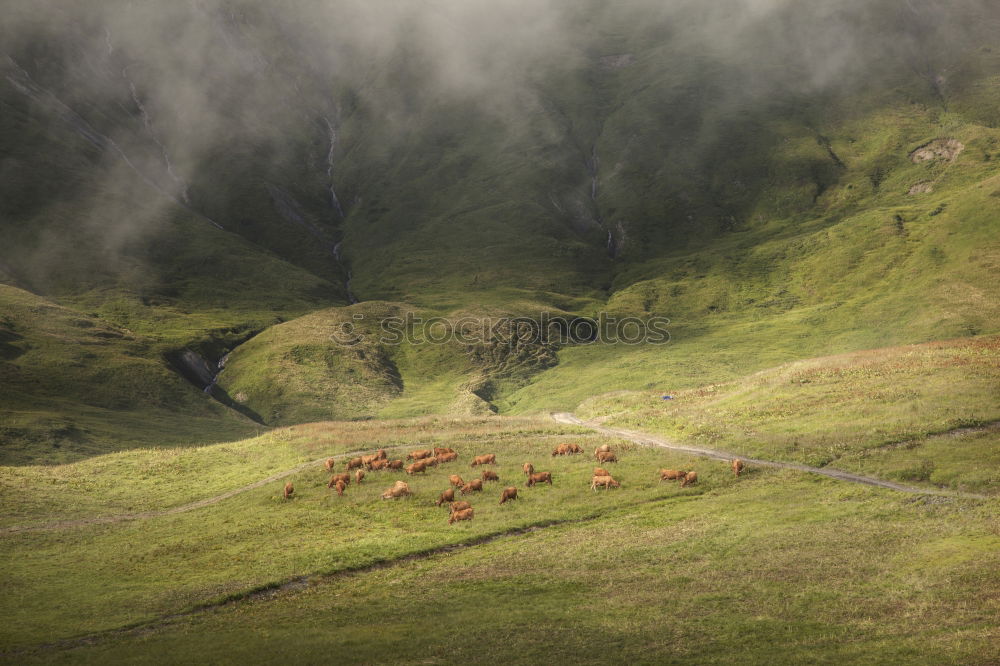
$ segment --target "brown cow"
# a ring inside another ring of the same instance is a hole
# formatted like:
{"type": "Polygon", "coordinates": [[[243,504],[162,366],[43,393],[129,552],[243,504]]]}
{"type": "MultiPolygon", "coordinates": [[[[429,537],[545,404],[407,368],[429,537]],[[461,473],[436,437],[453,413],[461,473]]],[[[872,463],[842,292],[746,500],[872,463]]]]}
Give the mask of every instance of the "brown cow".
{"type": "Polygon", "coordinates": [[[381,459],[376,460],[372,461],[369,467],[371,471],[376,471],[388,468],[389,463],[387,460],[381,459]]]}
{"type": "Polygon", "coordinates": [[[387,468],[394,470],[400,470],[404,468],[404,461],[397,459],[398,460],[388,461],[387,464],[387,468]]]}
{"type": "Polygon", "coordinates": [[[364,466],[363,458],[359,457],[354,458],[347,462],[347,470],[350,471],[350,470],[364,466]]]}
{"type": "Polygon", "coordinates": [[[530,463],[524,463],[523,468],[523,472],[526,476],[530,476],[534,471],[534,466],[530,463]]]}
{"type": "Polygon", "coordinates": [[[451,503],[451,512],[459,511],[471,508],[471,504],[467,501],[456,501],[451,503]]]}
{"type": "Polygon", "coordinates": [[[478,465],[492,464],[496,464],[496,459],[495,454],[490,454],[486,455],[476,456],[473,460],[470,466],[474,467],[478,465]]]}
{"type": "Polygon", "coordinates": [[[732,467],[735,477],[739,477],[741,472],[744,468],[744,464],[742,460],[738,459],[734,459],[732,462],[732,467]]]}
{"type": "Polygon", "coordinates": [[[594,453],[595,457],[598,457],[598,453],[603,452],[609,452],[611,451],[611,447],[609,445],[605,444],[596,448],[594,453]]]}
{"type": "Polygon", "coordinates": [[[431,456],[417,461],[424,464],[428,467],[432,467],[437,466],[439,462],[436,457],[431,456]]]}
{"type": "Polygon", "coordinates": [[[452,462],[458,459],[458,454],[453,452],[445,452],[447,453],[437,454],[436,459],[439,464],[444,463],[452,462]]]}
{"type": "Polygon", "coordinates": [[[407,474],[412,475],[416,473],[426,473],[427,463],[423,461],[419,461],[413,463],[409,465],[405,468],[407,474]]]}
{"type": "Polygon", "coordinates": [[[285,500],[287,500],[291,498],[294,492],[294,488],[292,482],[287,482],[284,487],[284,491],[283,495],[285,500]]]}
{"type": "Polygon", "coordinates": [[[660,481],[673,480],[681,480],[686,476],[686,472],[681,470],[665,469],[660,469],[658,472],[660,476],[660,481]]]}
{"type": "Polygon", "coordinates": [[[325,468],[328,472],[332,470],[337,461],[333,457],[327,459],[324,463],[325,468]]]}
{"type": "Polygon", "coordinates": [[[552,452],[552,457],[566,455],[569,451],[569,444],[559,444],[552,452]]]}
{"type": "Polygon", "coordinates": [[[461,489],[461,492],[463,495],[472,492],[481,492],[483,489],[483,481],[480,479],[473,479],[473,480],[464,485],[461,489]]]}
{"type": "Polygon", "coordinates": [[[371,468],[372,463],[379,459],[377,454],[371,454],[369,455],[362,456],[362,460],[363,466],[367,468],[371,468]]]}
{"type": "Polygon", "coordinates": [[[455,497],[453,488],[449,488],[441,493],[437,502],[437,506],[440,506],[445,503],[450,503],[454,501],[455,497]]]}
{"type": "Polygon", "coordinates": [[[381,499],[393,499],[410,495],[412,494],[407,483],[400,481],[396,481],[395,484],[381,495],[381,499]]]}
{"type": "Polygon", "coordinates": [[[453,449],[449,448],[440,447],[436,447],[432,450],[435,456],[439,456],[445,454],[455,453],[453,449]]]}
{"type": "Polygon", "coordinates": [[[517,488],[512,486],[504,489],[501,496],[499,504],[501,505],[510,500],[517,500],[517,488]]]}
{"type": "Polygon", "coordinates": [[[568,446],[569,447],[568,452],[571,454],[577,454],[582,453],[582,449],[579,445],[571,442],[568,446]]]}
{"type": "Polygon", "coordinates": [[[681,484],[681,488],[682,487],[696,483],[698,479],[696,471],[689,471],[685,476],[681,484]]]}
{"type": "Polygon", "coordinates": [[[376,453],[376,459],[385,460],[387,459],[387,454],[385,450],[383,449],[379,449],[376,453]]]}
{"type": "Polygon", "coordinates": [[[600,467],[596,467],[593,472],[593,476],[611,476],[610,472],[600,467]]]}
{"type": "Polygon", "coordinates": [[[471,507],[460,511],[453,511],[450,515],[448,522],[451,524],[457,521],[469,520],[473,519],[474,515],[474,511],[471,507]]]}
{"type": "Polygon", "coordinates": [[[348,485],[350,482],[351,477],[350,473],[339,473],[341,474],[336,474],[331,477],[328,484],[328,488],[333,488],[337,483],[341,481],[348,485]]]}
{"type": "Polygon", "coordinates": [[[552,476],[550,472],[540,472],[542,473],[531,474],[526,485],[530,487],[538,483],[548,483],[552,486],[552,476]]]}
{"type": "Polygon", "coordinates": [[[599,486],[609,489],[613,487],[616,488],[620,487],[620,483],[612,478],[609,474],[606,476],[593,476],[591,487],[593,491],[599,486]]]}
{"type": "Polygon", "coordinates": [[[488,469],[482,471],[481,476],[482,481],[486,482],[489,481],[499,481],[499,477],[495,471],[488,469]]]}
{"type": "Polygon", "coordinates": [[[459,487],[465,485],[464,480],[458,475],[449,475],[449,481],[452,486],[459,487]]]}
{"type": "Polygon", "coordinates": [[[618,460],[614,452],[607,451],[609,452],[598,452],[597,457],[598,461],[604,463],[617,462],[618,460]]]}
{"type": "Polygon", "coordinates": [[[362,481],[365,476],[365,474],[364,470],[358,469],[355,473],[355,482],[360,485],[362,481]]]}
{"type": "Polygon", "coordinates": [[[342,480],[338,480],[336,484],[336,491],[338,496],[342,496],[347,486],[342,480]]]}
{"type": "Polygon", "coordinates": [[[416,450],[409,453],[406,457],[415,461],[430,457],[434,455],[433,450],[429,449],[423,450],[416,450]]]}

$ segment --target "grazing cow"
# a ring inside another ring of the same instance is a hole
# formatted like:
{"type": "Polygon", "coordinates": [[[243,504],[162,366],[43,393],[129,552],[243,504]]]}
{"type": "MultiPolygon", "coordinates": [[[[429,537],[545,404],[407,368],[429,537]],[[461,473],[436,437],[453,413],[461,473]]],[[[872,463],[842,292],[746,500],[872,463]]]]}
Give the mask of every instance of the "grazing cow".
{"type": "Polygon", "coordinates": [[[431,456],[420,460],[418,462],[422,463],[429,467],[433,467],[438,465],[439,461],[436,457],[431,456]]]}
{"type": "Polygon", "coordinates": [[[599,457],[597,453],[604,452],[610,452],[611,448],[609,445],[605,444],[596,448],[594,453],[595,457],[599,457]]]}
{"type": "Polygon", "coordinates": [[[543,472],[539,473],[534,473],[530,475],[526,485],[529,487],[539,483],[548,483],[552,486],[552,474],[549,472],[543,472]]]}
{"type": "Polygon", "coordinates": [[[435,457],[438,463],[445,463],[452,462],[458,459],[458,454],[453,452],[447,452],[445,453],[439,454],[435,457]]]}
{"type": "Polygon", "coordinates": [[[287,482],[284,487],[284,491],[283,495],[285,500],[287,500],[291,498],[294,492],[294,488],[292,482],[287,482]]]}
{"type": "Polygon", "coordinates": [[[450,515],[448,523],[451,524],[457,521],[472,520],[474,516],[474,511],[471,507],[460,511],[453,511],[450,515]]]}
{"type": "Polygon", "coordinates": [[[596,467],[593,472],[593,476],[611,476],[610,472],[600,467],[596,467]]]}
{"type": "Polygon", "coordinates": [[[496,459],[495,454],[490,454],[486,455],[476,456],[473,460],[470,466],[474,467],[478,465],[492,464],[496,464],[496,459]]]}
{"type": "Polygon", "coordinates": [[[597,454],[597,460],[602,463],[617,462],[618,460],[614,452],[609,451],[605,452],[600,452],[600,450],[597,454]]]}
{"type": "Polygon", "coordinates": [[[397,459],[398,460],[388,461],[387,466],[388,469],[396,470],[400,470],[404,468],[404,461],[397,459]]]}
{"type": "Polygon", "coordinates": [[[445,503],[450,503],[454,501],[455,497],[453,488],[449,488],[441,493],[437,502],[437,506],[440,506],[445,503]]]}
{"type": "Polygon", "coordinates": [[[452,486],[459,487],[466,485],[464,481],[459,475],[449,475],[449,481],[452,486]]]}
{"type": "Polygon", "coordinates": [[[473,480],[464,485],[461,489],[461,492],[463,495],[472,492],[481,492],[483,489],[483,481],[480,479],[473,479],[473,480]]]}
{"type": "Polygon", "coordinates": [[[552,452],[552,457],[566,455],[569,451],[569,444],[559,444],[552,452]]]}
{"type": "Polygon", "coordinates": [[[408,475],[412,475],[416,473],[426,473],[427,463],[423,461],[418,461],[411,464],[404,469],[408,475]]]}
{"type": "Polygon", "coordinates": [[[510,500],[517,500],[517,488],[512,486],[504,489],[501,496],[499,504],[501,505],[510,500]]]}
{"type": "Polygon", "coordinates": [[[526,462],[523,466],[523,472],[526,476],[530,476],[534,472],[534,468],[532,464],[526,462]]]}
{"type": "Polygon", "coordinates": [[[687,472],[681,470],[665,469],[660,469],[658,472],[660,476],[660,481],[675,480],[683,480],[687,472]]]}
{"type": "Polygon", "coordinates": [[[362,457],[354,458],[347,462],[347,470],[350,471],[350,470],[364,466],[364,461],[362,457]]]}
{"type": "Polygon", "coordinates": [[[325,470],[329,472],[332,471],[334,466],[336,462],[335,458],[330,457],[324,463],[325,470]]]}
{"type": "Polygon", "coordinates": [[[393,499],[410,495],[412,494],[407,483],[400,481],[396,481],[395,484],[381,495],[381,499],[393,499]]]}
{"type": "Polygon", "coordinates": [[[482,471],[481,476],[482,481],[486,482],[489,481],[499,481],[499,477],[495,471],[488,469],[482,471]]]}
{"type": "Polygon", "coordinates": [[[738,459],[734,459],[732,462],[732,467],[735,477],[739,477],[741,472],[744,468],[744,464],[742,460],[738,459]]]}
{"type": "Polygon", "coordinates": [[[698,479],[696,471],[689,471],[685,476],[681,484],[681,488],[682,487],[696,483],[698,479]]]}
{"type": "Polygon", "coordinates": [[[360,485],[362,481],[365,476],[365,474],[364,470],[358,469],[355,473],[355,482],[360,485]]]}
{"type": "Polygon", "coordinates": [[[336,484],[336,491],[338,496],[342,496],[348,485],[339,479],[336,484]]]}
{"type": "Polygon", "coordinates": [[[568,444],[569,450],[568,448],[568,453],[573,454],[578,454],[583,452],[582,448],[578,444],[572,443],[568,444]]]}
{"type": "Polygon", "coordinates": [[[455,453],[453,449],[449,448],[440,447],[436,447],[432,450],[435,456],[439,456],[445,454],[455,453]]]}
{"type": "Polygon", "coordinates": [[[379,449],[376,453],[376,459],[385,460],[387,459],[387,454],[385,450],[383,449],[379,449]]]}
{"type": "Polygon", "coordinates": [[[456,501],[451,503],[451,510],[452,512],[464,510],[471,508],[471,504],[467,501],[456,501]]]}
{"type": "Polygon", "coordinates": [[[433,450],[429,449],[423,450],[416,450],[411,452],[407,455],[407,459],[411,459],[415,461],[430,457],[434,455],[433,450]]]}
{"type": "Polygon", "coordinates": [[[350,482],[351,477],[350,473],[339,473],[341,474],[336,474],[331,477],[328,484],[328,488],[333,488],[338,482],[342,482],[347,486],[350,482]]]}
{"type": "Polygon", "coordinates": [[[377,460],[379,460],[377,454],[368,455],[362,456],[362,460],[363,466],[370,469],[373,463],[377,460]]]}
{"type": "Polygon", "coordinates": [[[389,466],[389,461],[382,459],[376,459],[370,464],[370,468],[372,471],[376,471],[388,468],[389,466]]]}
{"type": "Polygon", "coordinates": [[[607,489],[620,487],[620,483],[612,478],[609,474],[605,476],[593,476],[591,487],[593,491],[599,486],[607,489]]]}

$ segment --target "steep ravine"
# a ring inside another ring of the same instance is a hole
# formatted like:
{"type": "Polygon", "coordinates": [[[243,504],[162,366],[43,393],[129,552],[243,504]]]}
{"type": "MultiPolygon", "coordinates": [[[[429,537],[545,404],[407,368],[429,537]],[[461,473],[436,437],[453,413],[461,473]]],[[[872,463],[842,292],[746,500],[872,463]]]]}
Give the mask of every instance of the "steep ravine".
{"type": "Polygon", "coordinates": [[[230,349],[214,362],[208,360],[203,356],[190,348],[186,348],[165,354],[165,359],[170,367],[192,384],[209,396],[225,406],[263,425],[264,421],[260,415],[235,400],[224,390],[218,386],[218,382],[230,355],[233,350],[253,337],[252,335],[230,349]]]}
{"type": "MultiPolygon", "coordinates": [[[[336,213],[341,224],[345,221],[346,215],[336,193],[334,179],[335,153],[338,143],[339,135],[334,125],[326,115],[323,119],[328,129],[329,147],[327,153],[327,169],[326,173],[331,209],[336,213]]],[[[352,272],[344,260],[342,254],[343,239],[334,245],[332,252],[335,259],[346,277],[344,284],[346,294],[351,305],[359,302],[352,290],[352,283],[353,279],[352,272]]]]}
{"type": "Polygon", "coordinates": [[[6,54],[6,58],[13,71],[5,77],[15,90],[37,103],[73,129],[77,134],[100,150],[114,152],[146,184],[181,207],[211,224],[219,230],[224,230],[220,224],[193,209],[178,195],[167,191],[152,178],[140,169],[118,143],[96,129],[85,119],[50,91],[38,84],[13,56],[6,54]]]}

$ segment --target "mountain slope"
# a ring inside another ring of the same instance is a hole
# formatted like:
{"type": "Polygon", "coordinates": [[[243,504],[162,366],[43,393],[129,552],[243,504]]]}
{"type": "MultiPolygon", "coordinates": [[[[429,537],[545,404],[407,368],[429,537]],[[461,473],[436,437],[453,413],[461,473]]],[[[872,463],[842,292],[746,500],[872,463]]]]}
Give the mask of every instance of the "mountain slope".
{"type": "Polygon", "coordinates": [[[259,425],[216,403],[206,400],[200,392],[173,372],[158,352],[155,341],[11,287],[0,285],[0,369],[4,398],[0,424],[4,464],[63,463],[115,449],[223,440],[252,433],[259,425]]]}
{"type": "Polygon", "coordinates": [[[0,233],[0,275],[5,283],[143,336],[201,389],[230,351],[214,397],[268,424],[314,419],[566,408],[610,388],[695,385],[806,356],[997,331],[997,183],[1000,10],[992,2],[856,1],[809,6],[783,1],[668,2],[437,2],[399,7],[348,0],[276,8],[251,0],[211,0],[145,9],[119,0],[90,7],[8,0],[0,64],[0,233]],[[460,345],[381,347],[360,360],[316,330],[364,312],[376,329],[383,302],[428,316],[558,315],[669,317],[671,345],[548,345],[538,358],[511,372],[460,345]],[[374,302],[371,310],[344,308],[358,300],[374,302]]]}

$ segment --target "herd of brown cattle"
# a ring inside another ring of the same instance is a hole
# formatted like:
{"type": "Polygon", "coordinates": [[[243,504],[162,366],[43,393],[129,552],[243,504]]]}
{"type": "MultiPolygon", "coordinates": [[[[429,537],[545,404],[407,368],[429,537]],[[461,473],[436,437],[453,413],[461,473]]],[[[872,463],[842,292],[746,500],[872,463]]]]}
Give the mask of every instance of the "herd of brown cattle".
{"type": "MultiPolygon", "coordinates": [[[[484,469],[478,478],[466,482],[457,473],[449,476],[450,487],[439,495],[437,506],[448,505],[450,509],[449,524],[474,518],[474,510],[469,502],[455,500],[455,488],[463,495],[483,491],[485,482],[501,480],[493,469],[484,469]]],[[[347,460],[345,473],[333,473],[326,487],[335,489],[338,496],[342,496],[352,480],[351,470],[355,470],[354,484],[361,484],[366,470],[375,471],[384,469],[397,470],[404,469],[404,460],[389,461],[385,449],[379,449],[376,453],[347,460]]],[[[412,451],[405,458],[414,461],[405,467],[406,474],[425,473],[427,467],[457,461],[458,455],[452,448],[436,448],[412,451]]],[[[621,488],[621,483],[604,467],[595,467],[591,482],[591,490],[621,488]]],[[[659,469],[660,481],[681,481],[681,488],[696,483],[699,477],[695,471],[659,469]]],[[[552,472],[535,473],[534,466],[527,461],[521,469],[527,478],[526,487],[547,483],[553,485],[552,472]]],[[[382,494],[381,499],[398,499],[412,494],[408,484],[402,481],[397,481],[382,494]]],[[[605,444],[594,450],[595,460],[601,463],[617,462],[618,458],[609,445],[605,444]]],[[[580,445],[563,443],[552,450],[552,457],[583,453],[580,445]]],[[[474,456],[470,467],[496,464],[496,454],[474,456]]],[[[502,491],[499,505],[517,499],[517,487],[509,486],[502,491]]],[[[730,462],[735,477],[739,477],[745,466],[742,460],[735,459],[730,462]]],[[[287,482],[284,488],[284,500],[292,499],[294,492],[293,483],[287,482]]],[[[333,472],[337,460],[331,457],[324,462],[325,470],[333,472]]]]}

